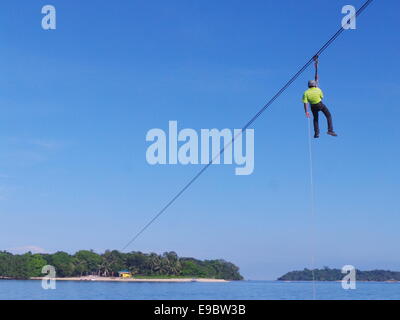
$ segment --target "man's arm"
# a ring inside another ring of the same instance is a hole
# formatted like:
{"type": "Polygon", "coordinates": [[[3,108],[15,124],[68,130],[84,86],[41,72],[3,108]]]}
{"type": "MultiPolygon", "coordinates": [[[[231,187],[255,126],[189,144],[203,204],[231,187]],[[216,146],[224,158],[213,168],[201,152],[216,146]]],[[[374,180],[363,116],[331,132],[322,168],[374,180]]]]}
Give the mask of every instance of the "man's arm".
{"type": "Polygon", "coordinates": [[[307,118],[311,117],[310,116],[309,112],[308,111],[308,103],[307,92],[308,91],[304,92],[302,100],[304,104],[304,110],[307,118]]]}
{"type": "Polygon", "coordinates": [[[304,103],[304,110],[307,118],[311,117],[310,116],[310,115],[308,111],[308,103],[304,103]]]}

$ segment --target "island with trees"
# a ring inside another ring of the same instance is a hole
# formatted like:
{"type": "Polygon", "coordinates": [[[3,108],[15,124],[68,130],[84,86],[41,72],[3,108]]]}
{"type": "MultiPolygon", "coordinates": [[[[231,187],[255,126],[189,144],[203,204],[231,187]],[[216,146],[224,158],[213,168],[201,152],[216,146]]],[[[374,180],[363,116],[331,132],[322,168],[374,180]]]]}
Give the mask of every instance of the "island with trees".
{"type": "MultiPolygon", "coordinates": [[[[341,281],[345,276],[340,269],[332,269],[328,267],[323,267],[325,268],[312,270],[306,268],[301,271],[293,271],[289,272],[282,276],[277,279],[281,281],[341,281]]],[[[400,272],[384,270],[378,270],[364,271],[356,270],[356,280],[359,281],[400,281],[400,272]]]]}
{"type": "Polygon", "coordinates": [[[244,279],[239,272],[239,268],[234,264],[221,259],[213,260],[200,260],[193,258],[180,257],[174,252],[167,252],[163,254],[135,252],[123,253],[116,250],[108,250],[101,254],[97,253],[92,250],[81,250],[73,254],[61,251],[51,254],[32,253],[14,254],[4,251],[0,251],[0,279],[31,279],[45,276],[42,272],[42,268],[47,265],[53,266],[56,272],[57,279],[83,279],[87,277],[98,280],[111,279],[118,279],[122,270],[129,273],[133,279],[207,279],[240,280],[244,279]]]}

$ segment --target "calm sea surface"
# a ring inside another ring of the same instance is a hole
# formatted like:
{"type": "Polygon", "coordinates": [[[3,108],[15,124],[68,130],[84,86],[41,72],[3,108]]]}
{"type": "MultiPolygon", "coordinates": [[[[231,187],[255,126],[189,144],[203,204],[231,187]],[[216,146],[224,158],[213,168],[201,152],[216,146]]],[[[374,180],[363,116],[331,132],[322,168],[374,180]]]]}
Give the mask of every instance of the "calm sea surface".
{"type": "MultiPolygon", "coordinates": [[[[313,290],[312,283],[306,282],[245,281],[222,283],[150,283],[84,282],[58,281],[55,290],[44,290],[41,286],[41,281],[33,280],[22,281],[10,280],[0,280],[0,299],[56,299],[60,300],[67,299],[142,299],[146,300],[171,299],[243,299],[247,300],[268,299],[276,300],[285,299],[291,299],[300,300],[313,298],[313,290]]],[[[385,283],[371,282],[367,283],[359,282],[355,290],[344,290],[339,282],[316,282],[316,299],[400,299],[400,283],[385,283]]]]}

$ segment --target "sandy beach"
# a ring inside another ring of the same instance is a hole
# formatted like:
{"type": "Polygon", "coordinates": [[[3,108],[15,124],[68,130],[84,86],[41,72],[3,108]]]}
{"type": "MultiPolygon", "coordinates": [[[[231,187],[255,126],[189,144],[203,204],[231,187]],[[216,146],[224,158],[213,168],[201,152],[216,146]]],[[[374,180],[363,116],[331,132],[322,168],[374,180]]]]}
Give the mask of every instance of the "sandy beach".
{"type": "MultiPolygon", "coordinates": [[[[171,282],[175,283],[180,282],[217,282],[215,283],[222,282],[229,282],[228,280],[218,279],[196,278],[180,278],[162,279],[151,278],[147,279],[139,278],[126,278],[110,277],[88,276],[84,276],[82,277],[76,277],[54,278],[54,280],[59,281],[86,281],[109,282],[171,282]]],[[[32,277],[31,280],[40,280],[44,279],[44,277],[32,277]]]]}

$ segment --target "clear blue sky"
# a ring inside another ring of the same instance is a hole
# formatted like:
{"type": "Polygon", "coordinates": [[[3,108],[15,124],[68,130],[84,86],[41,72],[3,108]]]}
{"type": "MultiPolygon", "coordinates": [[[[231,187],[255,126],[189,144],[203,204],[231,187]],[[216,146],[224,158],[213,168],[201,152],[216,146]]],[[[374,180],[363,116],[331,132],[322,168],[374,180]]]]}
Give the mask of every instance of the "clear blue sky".
{"type": "MultiPolygon", "coordinates": [[[[50,252],[61,250],[72,252],[79,249],[119,249],[199,170],[201,166],[149,166],[145,160],[147,130],[157,127],[167,129],[168,120],[177,120],[180,128],[240,128],[338,28],[342,19],[341,8],[350,1],[182,1],[9,1],[3,1],[0,16],[0,111],[0,236],[1,250],[35,246],[50,252]],[[57,8],[57,31],[41,30],[41,7],[50,3],[57,8]]],[[[322,135],[318,141],[313,141],[316,198],[316,266],[341,267],[349,263],[360,269],[382,268],[400,270],[399,241],[400,138],[399,21],[400,3],[395,0],[375,1],[357,21],[357,30],[346,31],[320,59],[321,86],[325,93],[325,102],[332,112],[339,139],[322,135]]],[[[307,133],[307,125],[300,98],[313,71],[309,69],[255,124],[255,172],[249,176],[234,176],[234,166],[212,166],[190,190],[128,249],[146,252],[176,251],[180,255],[205,259],[222,258],[238,264],[247,279],[273,279],[285,272],[310,266],[311,254],[310,232],[311,228],[307,133]]],[[[355,0],[350,3],[359,8],[363,1],[355,0]]],[[[327,126],[322,118],[323,133],[327,126]]]]}

